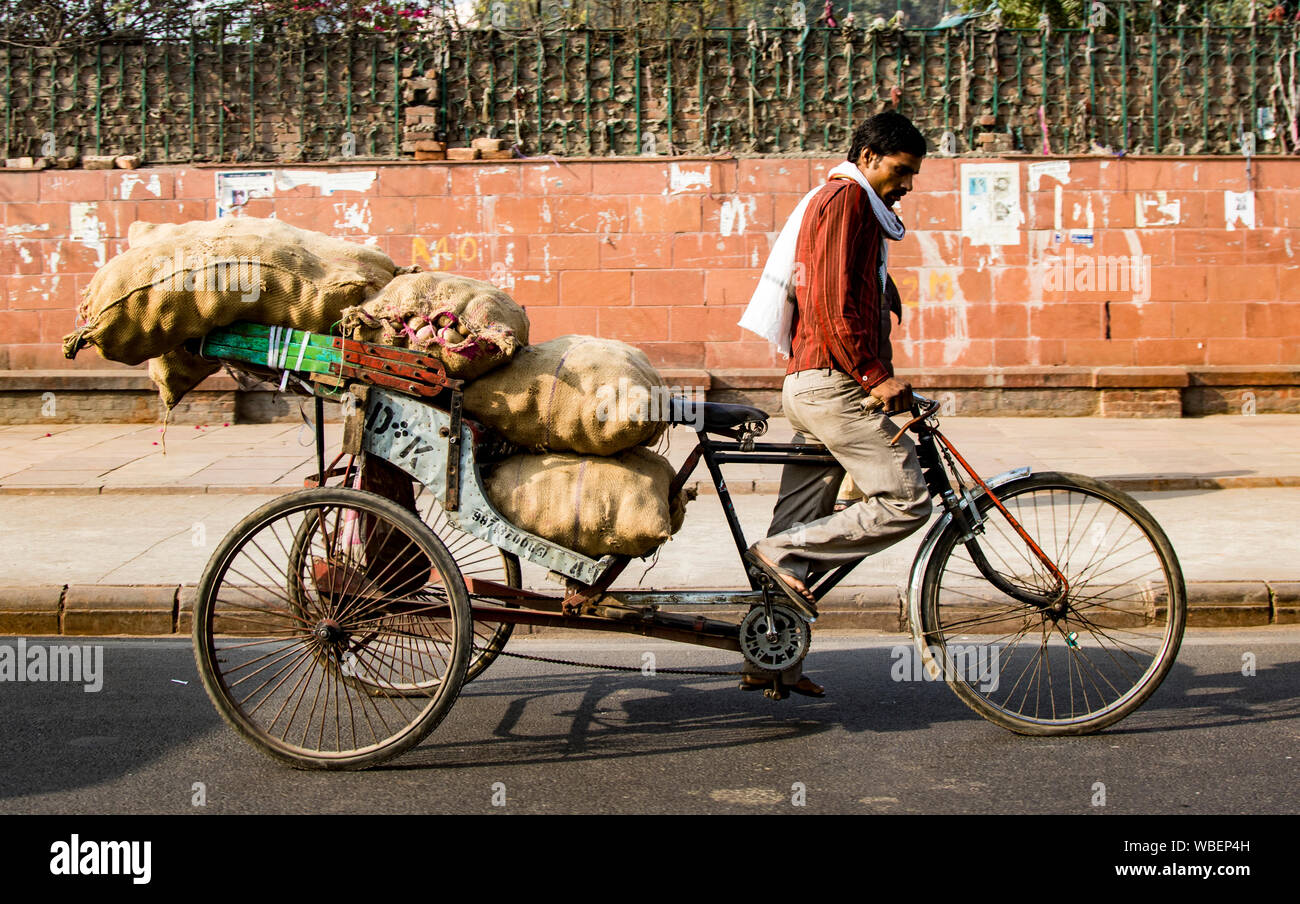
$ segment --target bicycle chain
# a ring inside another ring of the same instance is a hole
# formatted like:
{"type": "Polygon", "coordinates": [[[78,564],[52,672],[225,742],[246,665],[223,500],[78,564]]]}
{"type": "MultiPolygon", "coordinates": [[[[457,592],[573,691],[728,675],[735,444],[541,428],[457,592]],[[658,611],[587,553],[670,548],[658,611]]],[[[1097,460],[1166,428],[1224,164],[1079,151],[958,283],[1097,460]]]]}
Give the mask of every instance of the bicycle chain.
{"type": "MultiPolygon", "coordinates": [[[[642,672],[642,667],[634,666],[624,666],[576,661],[522,654],[499,649],[495,655],[505,656],[534,661],[563,665],[614,671],[633,672],[642,672]]],[[[655,667],[654,673],[707,676],[735,677],[746,673],[740,671],[718,671],[665,668],[655,667]]],[[[477,653],[485,653],[490,652],[485,648],[474,646],[473,650],[477,653]]]]}
{"type": "MultiPolygon", "coordinates": [[[[495,655],[502,655],[526,660],[579,667],[613,671],[632,672],[642,672],[642,666],[624,666],[568,660],[516,653],[501,649],[495,655]]],[[[655,667],[654,673],[708,676],[732,677],[747,674],[741,671],[724,671],[659,668],[655,667]]],[[[471,598],[500,604],[498,599],[478,594],[470,594],[471,598]]],[[[488,649],[474,645],[472,650],[476,653],[488,653],[488,649]]]]}

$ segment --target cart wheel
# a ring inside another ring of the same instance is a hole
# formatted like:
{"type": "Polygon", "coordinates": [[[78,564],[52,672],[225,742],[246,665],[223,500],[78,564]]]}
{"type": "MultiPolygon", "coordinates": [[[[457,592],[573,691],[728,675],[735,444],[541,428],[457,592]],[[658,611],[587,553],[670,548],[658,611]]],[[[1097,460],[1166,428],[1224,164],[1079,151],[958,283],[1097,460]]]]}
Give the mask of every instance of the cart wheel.
{"type": "MultiPolygon", "coordinates": [[[[431,493],[426,492],[423,485],[417,483],[415,503],[425,522],[445,544],[465,577],[490,581],[518,589],[522,587],[520,562],[517,556],[453,526],[446,513],[431,493]]],[[[488,668],[504,648],[513,631],[514,624],[473,619],[473,647],[465,683],[472,681],[488,668]]],[[[479,599],[475,604],[517,609],[518,604],[479,599]]]]}
{"type": "Polygon", "coordinates": [[[466,673],[473,632],[464,580],[443,543],[414,514],[375,494],[352,489],[318,488],[290,493],[254,511],[223,539],[206,568],[198,588],[193,633],[196,661],[205,689],[220,713],[237,731],[265,753],[301,769],[360,769],[385,761],[409,749],[436,727],[453,705],[466,673]]]}

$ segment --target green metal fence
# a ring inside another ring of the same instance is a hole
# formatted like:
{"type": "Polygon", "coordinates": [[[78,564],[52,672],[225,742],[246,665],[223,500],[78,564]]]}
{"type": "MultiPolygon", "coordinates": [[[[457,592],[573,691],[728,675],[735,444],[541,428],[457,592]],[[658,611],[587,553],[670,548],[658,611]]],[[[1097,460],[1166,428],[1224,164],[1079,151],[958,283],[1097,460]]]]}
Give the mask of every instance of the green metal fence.
{"type": "Polygon", "coordinates": [[[151,161],[325,160],[342,156],[396,157],[412,137],[442,137],[454,144],[484,134],[509,138],[526,154],[840,153],[861,118],[894,102],[937,143],[946,131],[957,154],[976,149],[980,132],[1010,133],[1016,149],[1070,154],[1100,146],[1127,153],[1238,153],[1253,140],[1256,153],[1288,153],[1300,146],[1295,25],[1164,25],[1121,8],[1110,28],[1102,29],[938,29],[712,28],[668,39],[661,29],[570,29],[545,34],[493,29],[436,32],[397,42],[381,34],[317,35],[304,42],[217,25],[184,38],[104,43],[67,50],[0,48],[3,100],[3,144],[8,157],[77,148],[81,153],[142,153],[151,161]]]}

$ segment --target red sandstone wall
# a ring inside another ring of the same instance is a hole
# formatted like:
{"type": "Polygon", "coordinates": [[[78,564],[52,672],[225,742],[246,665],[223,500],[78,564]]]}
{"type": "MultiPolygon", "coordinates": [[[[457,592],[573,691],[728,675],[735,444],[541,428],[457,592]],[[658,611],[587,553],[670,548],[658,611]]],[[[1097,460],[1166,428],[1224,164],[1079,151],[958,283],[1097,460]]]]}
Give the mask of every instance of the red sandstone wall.
{"type": "MultiPolygon", "coordinates": [[[[1061,231],[1086,229],[1091,208],[1093,244],[1054,243],[1058,182],[1049,176],[1030,191],[1026,159],[1008,158],[1020,169],[1022,221],[1018,245],[980,246],[961,236],[959,166],[993,160],[929,159],[901,210],[909,235],[892,250],[891,268],[906,303],[904,324],[896,334],[898,366],[936,370],[946,367],[1294,364],[1300,360],[1300,293],[1295,280],[1300,237],[1300,159],[1255,160],[1252,186],[1242,160],[1171,158],[1073,159],[1060,195],[1061,231]],[[1149,292],[1087,284],[1082,274],[1090,257],[1128,258],[1149,256],[1149,292]],[[1255,191],[1255,228],[1225,228],[1224,192],[1255,191]]],[[[369,189],[324,195],[317,187],[300,186],[248,204],[245,211],[358,241],[373,240],[399,263],[450,269],[502,282],[529,311],[535,342],[576,331],[635,342],[659,365],[715,369],[780,367],[768,345],[735,326],[777,231],[800,197],[838,161],[798,159],[706,160],[624,160],[417,165],[373,164],[348,168],[377,174],[369,189]]],[[[62,358],[59,339],[72,329],[77,298],[103,257],[120,252],[131,221],[179,222],[216,216],[214,168],[161,167],[133,171],[0,172],[0,369],[113,367],[88,350],[72,363],[62,358]]]]}

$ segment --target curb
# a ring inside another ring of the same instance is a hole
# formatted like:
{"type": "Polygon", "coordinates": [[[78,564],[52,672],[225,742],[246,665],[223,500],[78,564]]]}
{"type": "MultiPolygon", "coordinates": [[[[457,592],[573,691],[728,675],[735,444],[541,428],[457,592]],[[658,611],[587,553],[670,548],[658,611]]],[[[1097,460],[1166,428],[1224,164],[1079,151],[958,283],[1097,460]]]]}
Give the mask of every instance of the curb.
{"type": "MultiPolygon", "coordinates": [[[[56,585],[0,586],[0,636],[32,635],[49,636],[189,636],[196,589],[192,584],[158,585],[56,585]]],[[[1300,624],[1300,581],[1232,581],[1224,582],[1188,582],[1188,628],[1256,627],[1300,624]]],[[[890,585],[865,585],[834,591],[816,624],[818,629],[907,632],[906,601],[900,588],[890,585]]],[[[728,609],[715,606],[707,614],[721,617],[728,609]]],[[[545,633],[537,628],[525,632],[521,625],[521,633],[545,633]]]]}
{"type": "MultiPolygon", "coordinates": [[[[247,485],[193,485],[163,484],[159,485],[107,485],[73,486],[0,485],[0,495],[45,495],[68,496],[104,495],[281,495],[304,488],[299,484],[247,485]]],[[[1096,478],[1119,490],[1129,493],[1268,488],[1300,487],[1300,476],[1279,476],[1254,475],[1229,477],[1166,476],[1138,477],[1112,477],[1100,476],[1096,478]]],[[[779,491],[779,480],[728,480],[726,485],[732,495],[761,494],[776,495],[779,491]]],[[[716,488],[711,481],[692,481],[686,484],[686,489],[695,488],[699,495],[716,495],[716,488]]]]}

